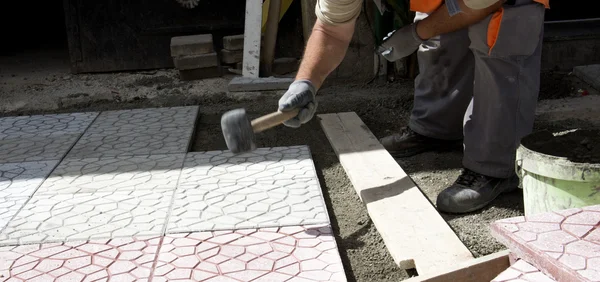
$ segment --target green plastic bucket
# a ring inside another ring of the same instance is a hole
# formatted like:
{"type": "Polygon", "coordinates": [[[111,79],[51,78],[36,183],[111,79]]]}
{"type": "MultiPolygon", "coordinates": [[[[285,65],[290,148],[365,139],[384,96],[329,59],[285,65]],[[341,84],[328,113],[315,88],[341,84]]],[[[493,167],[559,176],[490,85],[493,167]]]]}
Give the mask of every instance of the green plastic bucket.
{"type": "Polygon", "coordinates": [[[550,132],[544,131],[529,135],[522,139],[516,154],[516,172],[520,179],[520,186],[523,190],[525,216],[529,215],[571,208],[576,208],[593,205],[600,204],[600,164],[581,163],[570,161],[566,158],[540,153],[532,149],[534,143],[544,138],[549,138],[553,136],[550,132]]]}

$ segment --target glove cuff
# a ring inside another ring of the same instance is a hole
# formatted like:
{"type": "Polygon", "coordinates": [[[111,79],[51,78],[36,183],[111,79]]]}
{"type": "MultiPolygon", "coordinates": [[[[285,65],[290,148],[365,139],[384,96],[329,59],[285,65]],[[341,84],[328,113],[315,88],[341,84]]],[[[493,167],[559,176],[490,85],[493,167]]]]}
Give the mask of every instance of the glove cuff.
{"type": "Polygon", "coordinates": [[[422,43],[426,40],[421,39],[417,32],[417,25],[420,20],[418,20],[411,24],[412,29],[411,27],[412,35],[413,37],[416,42],[422,43]]]}
{"type": "Polygon", "coordinates": [[[316,95],[316,88],[313,83],[309,80],[305,79],[297,79],[299,80],[295,80],[290,86],[290,89],[292,86],[304,84],[309,90],[313,95],[313,96],[316,95]]]}

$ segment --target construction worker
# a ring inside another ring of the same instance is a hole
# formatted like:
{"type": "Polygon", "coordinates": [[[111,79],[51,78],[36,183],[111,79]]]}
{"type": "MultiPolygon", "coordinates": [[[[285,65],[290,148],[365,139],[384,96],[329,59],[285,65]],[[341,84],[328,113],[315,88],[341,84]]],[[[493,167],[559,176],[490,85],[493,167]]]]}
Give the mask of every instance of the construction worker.
{"type": "MultiPolygon", "coordinates": [[[[532,131],[539,89],[544,14],[549,0],[426,0],[411,0],[410,7],[417,14],[413,23],[390,34],[379,47],[381,54],[391,61],[407,56],[417,51],[420,73],[415,80],[414,103],[409,122],[401,131],[379,140],[394,157],[406,157],[424,152],[464,145],[463,171],[456,181],[438,195],[436,207],[442,212],[455,213],[467,213],[485,207],[500,194],[517,189],[518,181],[515,172],[515,153],[521,138],[532,131]]],[[[342,61],[354,32],[355,23],[361,9],[362,0],[317,0],[316,10],[317,20],[307,44],[304,56],[295,80],[279,101],[279,111],[301,108],[298,115],[284,124],[296,128],[312,119],[318,105],[316,94],[325,79],[342,61]]]]}

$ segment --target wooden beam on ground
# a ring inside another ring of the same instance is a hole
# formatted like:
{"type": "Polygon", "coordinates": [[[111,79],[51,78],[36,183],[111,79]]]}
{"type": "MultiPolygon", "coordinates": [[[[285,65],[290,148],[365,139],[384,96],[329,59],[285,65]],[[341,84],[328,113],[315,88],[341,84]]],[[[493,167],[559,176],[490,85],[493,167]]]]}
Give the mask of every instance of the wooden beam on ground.
{"type": "Polygon", "coordinates": [[[447,269],[438,273],[422,276],[414,277],[404,281],[405,282],[445,282],[450,281],[473,282],[490,281],[496,277],[505,270],[510,267],[509,258],[509,250],[499,252],[478,258],[477,258],[447,269]]]}
{"type": "Polygon", "coordinates": [[[433,205],[380,143],[358,116],[353,112],[318,115],[323,129],[356,191],[365,205],[370,217],[381,236],[395,262],[403,269],[416,269],[420,275],[427,275],[472,259],[471,253],[437,211],[433,205]]]}
{"type": "Polygon", "coordinates": [[[245,23],[244,39],[243,62],[242,73],[244,77],[255,78],[259,78],[259,76],[261,41],[262,19],[262,0],[246,0],[245,23]]]}
{"type": "Polygon", "coordinates": [[[315,13],[315,9],[317,0],[301,0],[301,7],[302,21],[304,40],[305,44],[307,42],[317,18],[315,13]]]}

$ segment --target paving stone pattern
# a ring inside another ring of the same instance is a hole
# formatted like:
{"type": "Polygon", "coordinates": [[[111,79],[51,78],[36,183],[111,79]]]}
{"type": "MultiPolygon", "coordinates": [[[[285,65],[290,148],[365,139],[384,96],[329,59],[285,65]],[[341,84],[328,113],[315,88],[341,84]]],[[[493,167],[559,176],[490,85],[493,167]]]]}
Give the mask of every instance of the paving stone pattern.
{"type": "Polygon", "coordinates": [[[188,107],[162,108],[125,110],[102,112],[69,153],[68,158],[84,158],[160,154],[186,153],[188,150],[198,111],[198,106],[188,107]]]}
{"type": "Polygon", "coordinates": [[[157,281],[178,279],[202,281],[346,281],[331,227],[319,182],[308,146],[261,148],[246,154],[234,155],[226,151],[188,152],[199,107],[189,107],[129,110],[94,113],[5,118],[0,120],[0,191],[0,280],[18,281],[157,281]]]}
{"type": "Polygon", "coordinates": [[[532,265],[523,260],[518,260],[506,270],[493,279],[491,282],[550,282],[555,282],[557,281],[549,277],[544,274],[538,269],[532,265]]]}
{"type": "Polygon", "coordinates": [[[600,205],[540,214],[532,216],[511,218],[498,221],[492,224],[492,235],[512,250],[517,256],[530,263],[550,277],[558,281],[600,281],[600,231],[598,227],[600,223],[600,205]]]}
{"type": "Polygon", "coordinates": [[[219,278],[212,281],[346,281],[342,264],[330,226],[322,225],[320,226],[298,226],[258,229],[247,229],[235,231],[222,231],[172,234],[166,236],[160,250],[153,281],[170,281],[180,279],[190,281],[205,281],[212,278],[219,278]]]}

